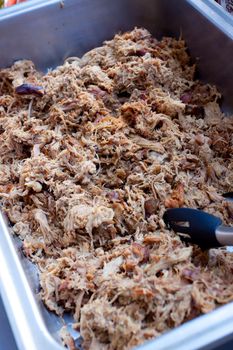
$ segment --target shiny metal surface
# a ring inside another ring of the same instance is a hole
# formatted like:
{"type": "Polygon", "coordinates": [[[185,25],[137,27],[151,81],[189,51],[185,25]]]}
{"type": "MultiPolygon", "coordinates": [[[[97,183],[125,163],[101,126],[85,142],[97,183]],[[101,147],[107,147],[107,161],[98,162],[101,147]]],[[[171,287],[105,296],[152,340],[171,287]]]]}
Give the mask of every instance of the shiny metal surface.
{"type": "Polygon", "coordinates": [[[216,83],[221,90],[225,98],[225,109],[233,105],[233,100],[231,96],[232,84],[233,58],[233,18],[212,0],[80,0],[63,0],[64,6],[61,6],[61,0],[33,0],[13,7],[9,9],[1,10],[0,15],[0,50],[1,54],[0,63],[2,67],[9,65],[15,60],[27,57],[33,60],[40,69],[44,70],[62,63],[65,57],[76,55],[81,55],[88,50],[101,44],[103,40],[110,39],[116,32],[131,29],[136,25],[146,27],[156,36],[168,35],[183,36],[186,40],[192,56],[197,58],[199,62],[199,71],[200,77],[207,81],[216,83]]]}
{"type": "Polygon", "coordinates": [[[1,326],[0,331],[0,342],[2,349],[7,350],[18,350],[10,325],[8,319],[3,303],[1,297],[0,298],[0,322],[1,326]]]}
{"type": "Polygon", "coordinates": [[[1,268],[0,275],[0,291],[17,344],[20,350],[40,350],[42,349],[61,350],[62,348],[49,333],[41,313],[39,306],[33,293],[33,288],[35,292],[36,286],[31,278],[31,283],[27,282],[30,277],[30,266],[23,265],[20,260],[20,256],[16,244],[15,246],[7,228],[6,223],[1,214],[0,216],[0,233],[1,237],[0,241],[0,264],[1,268]]]}
{"type": "MultiPolygon", "coordinates": [[[[201,79],[217,84],[224,96],[223,108],[227,111],[233,110],[233,19],[211,0],[64,0],[64,6],[57,0],[33,0],[0,12],[0,67],[8,66],[18,59],[27,58],[33,60],[39,69],[44,70],[62,63],[65,57],[81,54],[101,44],[104,40],[109,39],[117,32],[131,29],[135,26],[144,26],[157,37],[165,35],[177,36],[182,35],[188,44],[192,56],[198,58],[199,75],[201,79]]],[[[63,320],[47,311],[37,296],[39,286],[36,268],[21,255],[19,241],[11,237],[4,221],[0,215],[0,290],[17,343],[20,350],[58,350],[64,349],[59,341],[58,332],[63,323],[71,324],[73,319],[67,314],[63,320]]],[[[204,348],[212,349],[229,338],[233,338],[233,302],[209,314],[189,322],[157,339],[146,344],[139,348],[145,350],[191,350],[204,348]]],[[[74,332],[74,337],[78,339],[78,334],[74,332]]]]}
{"type": "Polygon", "coordinates": [[[233,226],[231,227],[221,225],[219,226],[218,226],[215,232],[216,236],[217,239],[220,244],[224,246],[233,246],[233,226]]]}

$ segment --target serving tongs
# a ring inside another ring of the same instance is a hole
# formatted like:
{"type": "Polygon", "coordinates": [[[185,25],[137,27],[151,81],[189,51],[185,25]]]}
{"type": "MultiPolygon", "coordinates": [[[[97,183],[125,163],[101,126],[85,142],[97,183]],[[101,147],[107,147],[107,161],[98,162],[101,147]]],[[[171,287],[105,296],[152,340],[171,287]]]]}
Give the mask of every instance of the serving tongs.
{"type": "MultiPolygon", "coordinates": [[[[233,246],[233,227],[228,226],[224,226],[221,219],[213,215],[208,213],[201,210],[188,208],[174,208],[166,210],[163,217],[165,223],[168,228],[183,234],[180,236],[182,240],[189,241],[198,245],[204,248],[210,248],[222,246],[233,246]]],[[[233,192],[228,193],[223,195],[228,200],[233,200],[233,192]]]]}

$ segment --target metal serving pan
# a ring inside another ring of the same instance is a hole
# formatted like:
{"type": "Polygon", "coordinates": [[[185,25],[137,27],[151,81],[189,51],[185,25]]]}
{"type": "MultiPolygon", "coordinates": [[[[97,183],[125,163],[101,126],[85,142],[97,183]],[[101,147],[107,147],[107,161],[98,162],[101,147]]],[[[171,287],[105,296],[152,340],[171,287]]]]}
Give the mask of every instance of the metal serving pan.
{"type": "MultiPolygon", "coordinates": [[[[233,111],[233,18],[211,0],[63,0],[34,0],[0,11],[0,67],[10,66],[15,60],[25,58],[32,59],[36,64],[38,68],[44,71],[49,68],[61,64],[67,56],[80,55],[101,44],[104,40],[109,39],[117,32],[131,29],[135,26],[143,26],[152,32],[154,36],[159,38],[164,35],[177,36],[182,35],[186,41],[193,57],[198,59],[199,73],[201,79],[214,83],[218,86],[224,97],[223,104],[223,109],[227,112],[233,111]]],[[[71,329],[72,317],[66,314],[62,319],[47,310],[37,296],[39,288],[37,268],[22,255],[19,240],[11,235],[4,219],[0,214],[0,290],[4,303],[18,346],[20,350],[60,350],[64,349],[59,338],[58,332],[64,323],[71,329]]],[[[146,343],[137,349],[150,350],[191,350],[204,348],[212,349],[225,342],[233,337],[233,303],[229,303],[207,315],[201,316],[154,340],[146,343]]],[[[74,338],[78,340],[79,334],[73,331],[74,338]]]]}

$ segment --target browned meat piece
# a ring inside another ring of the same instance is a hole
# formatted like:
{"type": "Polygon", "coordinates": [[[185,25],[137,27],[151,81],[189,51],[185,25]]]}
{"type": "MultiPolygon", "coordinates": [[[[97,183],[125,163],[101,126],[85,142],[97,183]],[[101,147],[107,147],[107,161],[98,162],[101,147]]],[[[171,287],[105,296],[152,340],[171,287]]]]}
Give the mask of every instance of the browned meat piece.
{"type": "Polygon", "coordinates": [[[164,204],[166,208],[173,208],[182,207],[184,203],[184,187],[182,183],[178,183],[173,190],[171,196],[165,200],[165,204],[164,204]]]}
{"type": "Polygon", "coordinates": [[[153,198],[149,198],[151,199],[147,199],[144,204],[146,217],[150,217],[152,215],[156,214],[156,213],[158,209],[158,201],[153,198]]]}

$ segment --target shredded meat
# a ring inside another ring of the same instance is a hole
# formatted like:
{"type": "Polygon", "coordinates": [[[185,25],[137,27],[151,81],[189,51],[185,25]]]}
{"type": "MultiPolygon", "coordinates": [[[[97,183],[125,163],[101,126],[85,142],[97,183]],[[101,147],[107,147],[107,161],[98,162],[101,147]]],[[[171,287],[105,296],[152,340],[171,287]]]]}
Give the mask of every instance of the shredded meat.
{"type": "MultiPolygon", "coordinates": [[[[220,194],[233,190],[233,119],[223,115],[218,104],[220,95],[214,86],[206,85],[194,79],[195,66],[191,64],[184,41],[168,38],[156,41],[147,30],[135,28],[133,31],[118,35],[80,58],[70,58],[61,66],[42,76],[30,61],[18,61],[10,68],[0,70],[0,202],[2,211],[6,213],[15,232],[23,241],[24,254],[38,265],[40,272],[41,296],[48,308],[60,315],[66,312],[72,312],[82,336],[84,349],[127,350],[167,331],[200,314],[211,311],[219,305],[233,300],[233,255],[224,248],[202,251],[197,247],[183,242],[178,235],[166,230],[162,217],[166,207],[185,207],[201,208],[222,218],[225,224],[232,224],[233,207],[220,194]]],[[[65,330],[62,339],[72,349],[76,346],[65,330]]]]}

